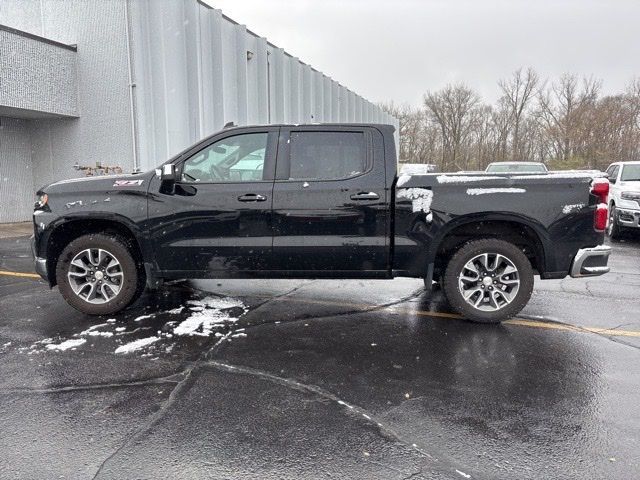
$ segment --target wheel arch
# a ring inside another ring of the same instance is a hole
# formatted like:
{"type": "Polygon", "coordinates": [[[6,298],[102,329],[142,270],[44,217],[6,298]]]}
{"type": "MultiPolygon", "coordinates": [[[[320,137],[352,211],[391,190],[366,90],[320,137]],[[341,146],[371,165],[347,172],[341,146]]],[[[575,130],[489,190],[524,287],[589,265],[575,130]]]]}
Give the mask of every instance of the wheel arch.
{"type": "Polygon", "coordinates": [[[51,228],[47,240],[47,270],[50,286],[56,285],[56,268],[61,253],[68,244],[81,236],[93,233],[114,234],[126,240],[139,267],[144,271],[144,263],[147,256],[144,251],[139,241],[139,229],[125,218],[118,216],[111,215],[107,217],[76,218],[72,217],[63,219],[51,228]]]}
{"type": "Polygon", "coordinates": [[[496,212],[483,213],[458,217],[446,224],[446,228],[441,229],[432,241],[428,253],[428,263],[434,264],[435,272],[442,271],[448,261],[455,252],[470,240],[482,238],[500,238],[515,244],[523,248],[534,269],[539,272],[544,272],[552,254],[545,228],[538,222],[527,217],[496,212]]]}

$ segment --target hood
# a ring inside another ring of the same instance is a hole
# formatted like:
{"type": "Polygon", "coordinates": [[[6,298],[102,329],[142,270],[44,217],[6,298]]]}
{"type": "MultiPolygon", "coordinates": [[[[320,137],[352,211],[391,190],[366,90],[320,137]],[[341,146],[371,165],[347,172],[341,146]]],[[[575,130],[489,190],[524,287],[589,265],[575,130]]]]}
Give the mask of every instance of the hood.
{"type": "Polygon", "coordinates": [[[640,181],[622,181],[618,183],[618,185],[623,191],[629,191],[640,192],[640,181]]]}
{"type": "Polygon", "coordinates": [[[154,171],[150,171],[142,174],[114,175],[109,175],[77,178],[59,181],[45,186],[39,189],[37,193],[45,193],[49,194],[64,193],[100,192],[124,190],[147,190],[150,179],[154,176],[154,171]]]}

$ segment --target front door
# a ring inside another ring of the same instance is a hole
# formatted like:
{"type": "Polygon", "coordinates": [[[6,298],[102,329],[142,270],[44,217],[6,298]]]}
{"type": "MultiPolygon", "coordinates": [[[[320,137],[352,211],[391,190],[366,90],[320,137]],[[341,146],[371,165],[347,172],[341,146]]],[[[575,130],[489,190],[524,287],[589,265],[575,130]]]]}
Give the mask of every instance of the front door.
{"type": "Polygon", "coordinates": [[[270,268],[272,257],[272,198],[278,131],[277,127],[235,130],[217,136],[198,151],[190,153],[176,163],[178,178],[173,195],[161,193],[157,178],[149,191],[155,191],[149,202],[150,234],[159,268],[164,271],[190,273],[199,272],[201,276],[215,277],[231,276],[249,271],[260,271],[270,268]]]}
{"type": "Polygon", "coordinates": [[[313,127],[282,129],[277,161],[278,165],[274,190],[273,208],[274,226],[274,268],[293,274],[307,272],[320,276],[360,276],[365,272],[383,275],[389,263],[388,228],[389,216],[383,154],[375,148],[381,141],[378,130],[355,126],[351,127],[313,127]]]}

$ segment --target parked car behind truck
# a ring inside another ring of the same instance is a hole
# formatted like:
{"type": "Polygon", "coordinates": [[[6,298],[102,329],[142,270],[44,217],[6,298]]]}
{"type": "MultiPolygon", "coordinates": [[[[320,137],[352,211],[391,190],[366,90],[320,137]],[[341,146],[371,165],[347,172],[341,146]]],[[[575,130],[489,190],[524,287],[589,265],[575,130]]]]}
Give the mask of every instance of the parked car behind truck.
{"type": "Polygon", "coordinates": [[[606,210],[607,181],[595,182],[588,176],[520,175],[398,175],[393,126],[361,124],[255,126],[222,130],[180,153],[156,169],[142,174],[59,182],[40,189],[34,215],[33,249],[37,271],[75,308],[90,315],[112,314],[132,304],[146,286],[155,287],[164,280],[188,278],[424,278],[427,286],[439,281],[453,308],[471,320],[496,323],[519,313],[532,294],[534,273],[544,279],[601,275],[608,271],[609,247],[602,246],[608,214],[606,210]]]}
{"type": "Polygon", "coordinates": [[[610,165],[606,171],[611,185],[611,189],[609,199],[609,219],[607,233],[614,240],[619,239],[625,229],[636,229],[640,228],[640,162],[618,162],[610,165]]]}

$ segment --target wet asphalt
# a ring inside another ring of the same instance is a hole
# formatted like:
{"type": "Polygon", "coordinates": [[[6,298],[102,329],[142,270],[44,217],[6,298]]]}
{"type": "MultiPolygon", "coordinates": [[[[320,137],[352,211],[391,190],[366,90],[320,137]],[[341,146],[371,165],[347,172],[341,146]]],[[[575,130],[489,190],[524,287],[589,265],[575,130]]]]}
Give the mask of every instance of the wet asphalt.
{"type": "MultiPolygon", "coordinates": [[[[387,479],[425,478],[470,479],[557,478],[623,479],[640,478],[640,239],[631,237],[614,245],[610,275],[589,279],[537,282],[533,299],[517,319],[498,326],[477,325],[451,315],[440,293],[429,300],[418,280],[370,281],[204,281],[175,283],[145,296],[124,313],[110,318],[89,318],[68,307],[56,290],[33,278],[0,274],[0,478],[211,478],[300,479],[304,478],[387,479]]],[[[0,240],[0,272],[32,272],[26,237],[0,240]]]]}

